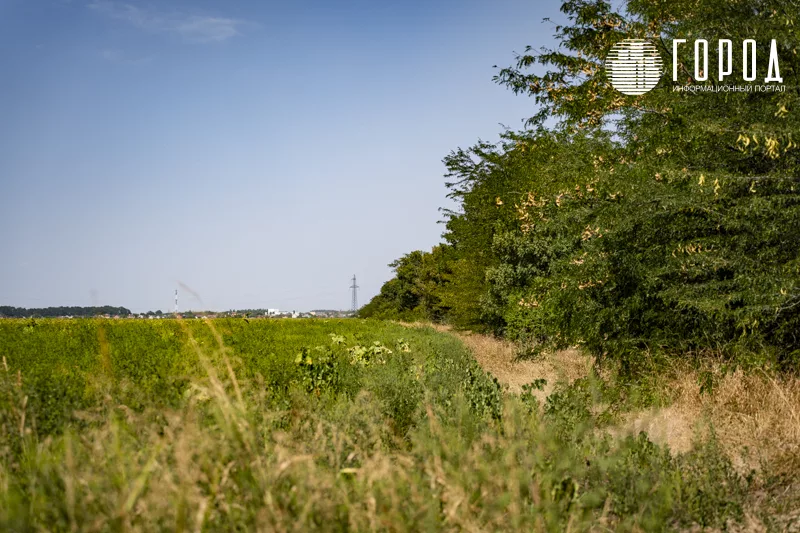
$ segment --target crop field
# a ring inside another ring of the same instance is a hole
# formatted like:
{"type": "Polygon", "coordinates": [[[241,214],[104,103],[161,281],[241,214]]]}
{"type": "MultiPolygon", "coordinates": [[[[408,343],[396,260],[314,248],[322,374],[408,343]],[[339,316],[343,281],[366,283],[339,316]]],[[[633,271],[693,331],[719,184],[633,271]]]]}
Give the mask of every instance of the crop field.
{"type": "Polygon", "coordinates": [[[595,372],[574,380],[535,379],[513,393],[481,369],[469,348],[458,336],[433,329],[372,320],[172,320],[126,321],[88,320],[0,320],[0,528],[4,531],[368,531],[496,531],[665,530],[697,527],[742,528],[753,523],[782,526],[769,518],[789,511],[755,502],[753,495],[775,482],[734,465],[710,430],[683,453],[671,452],[667,444],[653,442],[643,433],[622,435],[612,430],[627,410],[659,401],[657,387],[646,383],[621,385],[595,372]]]}

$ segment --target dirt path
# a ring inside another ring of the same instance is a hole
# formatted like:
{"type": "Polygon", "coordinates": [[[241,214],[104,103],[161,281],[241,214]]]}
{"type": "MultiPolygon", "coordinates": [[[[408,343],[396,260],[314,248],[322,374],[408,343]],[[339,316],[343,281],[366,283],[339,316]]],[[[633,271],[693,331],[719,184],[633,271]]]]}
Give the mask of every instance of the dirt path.
{"type": "Polygon", "coordinates": [[[448,327],[434,324],[403,324],[412,327],[431,327],[458,337],[471,351],[482,368],[497,378],[501,385],[506,386],[510,393],[521,393],[522,386],[539,379],[545,379],[547,383],[543,391],[534,391],[542,402],[552,390],[556,382],[565,380],[570,382],[589,374],[594,360],[575,349],[562,350],[551,354],[545,354],[535,360],[519,360],[513,343],[485,335],[456,331],[448,327]]]}
{"type": "MultiPolygon", "coordinates": [[[[737,466],[746,471],[751,468],[763,468],[764,461],[777,471],[800,473],[800,377],[786,377],[778,381],[764,374],[739,372],[720,376],[712,394],[700,394],[699,377],[694,369],[678,367],[666,377],[664,386],[671,398],[670,406],[627,413],[614,432],[619,435],[645,433],[656,443],[668,445],[673,452],[687,452],[699,431],[711,424],[722,446],[737,466]],[[749,450],[751,457],[743,458],[741,450],[749,450]]],[[[547,379],[546,389],[535,393],[543,401],[559,380],[573,381],[589,374],[594,360],[574,349],[545,354],[534,361],[517,359],[513,343],[485,335],[454,331],[444,326],[426,325],[459,337],[473,353],[478,363],[512,393],[519,393],[523,385],[538,379],[547,379]]]]}
{"type": "MultiPolygon", "coordinates": [[[[533,393],[543,403],[559,381],[571,382],[588,375],[594,362],[592,358],[575,349],[562,350],[554,353],[546,353],[535,360],[518,360],[513,343],[485,335],[454,331],[442,326],[432,326],[460,338],[471,351],[482,368],[493,375],[512,393],[520,393],[523,385],[542,378],[548,382],[543,390],[533,393]]],[[[615,436],[636,435],[643,430],[654,443],[668,446],[675,453],[689,452],[698,430],[704,421],[708,424],[708,407],[704,408],[703,403],[708,401],[700,398],[695,376],[683,375],[672,383],[677,400],[671,406],[625,413],[618,425],[610,430],[615,436]]],[[[743,469],[747,466],[736,456],[735,460],[743,469]]],[[[721,422],[722,411],[717,410],[717,422],[721,422]]],[[[737,441],[736,446],[743,445],[737,441]]]]}
{"type": "Polygon", "coordinates": [[[509,342],[482,335],[467,333],[454,333],[470,348],[481,367],[496,377],[501,384],[508,387],[509,392],[520,393],[523,385],[528,384],[537,379],[545,379],[547,384],[541,394],[543,398],[551,391],[557,381],[571,381],[588,375],[594,360],[574,349],[564,350],[549,354],[544,354],[535,360],[521,360],[517,358],[515,346],[509,342]]]}
{"type": "MultiPolygon", "coordinates": [[[[613,436],[635,435],[643,430],[653,442],[665,445],[674,453],[691,451],[693,441],[712,426],[719,444],[741,473],[748,473],[751,469],[784,477],[788,482],[782,494],[771,494],[772,506],[779,512],[773,517],[780,530],[800,532],[800,484],[793,480],[800,479],[800,377],[785,376],[776,378],[761,372],[719,374],[712,394],[700,394],[698,372],[677,362],[675,369],[665,377],[664,386],[671,400],[667,407],[625,413],[617,426],[609,429],[613,436]]],[[[413,327],[428,326],[458,336],[471,351],[478,363],[512,393],[519,393],[524,385],[539,379],[548,380],[544,390],[534,392],[543,402],[558,381],[573,381],[589,374],[594,360],[575,349],[546,354],[534,361],[517,359],[515,346],[511,343],[485,335],[454,331],[446,327],[428,324],[405,324],[413,327]]],[[[744,523],[733,527],[733,531],[766,531],[765,526],[747,510],[744,523]]]]}

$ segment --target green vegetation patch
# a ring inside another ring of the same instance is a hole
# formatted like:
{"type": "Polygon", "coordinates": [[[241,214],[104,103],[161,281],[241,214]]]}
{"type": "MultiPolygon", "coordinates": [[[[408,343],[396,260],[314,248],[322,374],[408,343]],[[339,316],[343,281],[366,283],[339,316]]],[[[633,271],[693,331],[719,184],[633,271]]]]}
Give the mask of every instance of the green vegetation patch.
{"type": "MultiPolygon", "coordinates": [[[[560,385],[542,406],[529,395],[509,396],[483,371],[456,337],[427,328],[407,328],[394,323],[356,320],[265,321],[228,319],[209,321],[18,320],[0,322],[0,351],[5,363],[0,372],[0,526],[5,530],[309,530],[342,531],[533,530],[586,530],[603,523],[620,530],[661,530],[697,524],[718,526],[742,517],[749,481],[738,474],[711,441],[678,458],[642,435],[616,441],[601,430],[609,423],[598,408],[613,396],[591,379],[560,385]]],[[[526,391],[543,386],[535,381],[526,391]]]]}

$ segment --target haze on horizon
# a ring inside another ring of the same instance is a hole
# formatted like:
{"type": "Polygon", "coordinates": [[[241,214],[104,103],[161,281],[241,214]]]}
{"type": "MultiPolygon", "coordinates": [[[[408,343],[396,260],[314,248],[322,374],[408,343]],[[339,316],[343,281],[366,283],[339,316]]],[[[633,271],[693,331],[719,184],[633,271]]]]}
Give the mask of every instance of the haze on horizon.
{"type": "Polygon", "coordinates": [[[373,2],[364,0],[291,2],[221,1],[0,0],[0,242],[0,304],[24,307],[110,305],[127,307],[135,312],[172,309],[174,289],[184,285],[199,296],[181,289],[181,309],[223,310],[232,308],[341,309],[349,307],[349,279],[358,275],[360,304],[366,303],[392,275],[387,264],[412,249],[428,249],[441,240],[440,207],[446,205],[442,158],[454,149],[497,138],[504,125],[517,129],[533,111],[533,102],[492,83],[493,65],[508,66],[525,45],[552,46],[553,27],[542,18],[560,19],[559,2],[454,0],[373,2]]]}

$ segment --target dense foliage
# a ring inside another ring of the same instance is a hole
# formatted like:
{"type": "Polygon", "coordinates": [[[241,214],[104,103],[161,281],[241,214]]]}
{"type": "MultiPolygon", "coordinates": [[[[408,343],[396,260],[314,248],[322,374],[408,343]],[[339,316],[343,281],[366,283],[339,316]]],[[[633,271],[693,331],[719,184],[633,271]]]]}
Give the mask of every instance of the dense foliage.
{"type": "Polygon", "coordinates": [[[798,153],[800,74],[798,4],[791,0],[738,0],[647,2],[628,0],[618,12],[603,0],[568,0],[561,6],[570,24],[555,27],[560,48],[535,52],[529,47],[510,68],[499,70],[495,80],[516,92],[532,96],[539,107],[524,132],[505,131],[500,142],[456,150],[445,159],[451,196],[461,209],[446,212],[446,243],[429,253],[415,252],[396,262],[398,274],[362,313],[367,316],[415,315],[502,334],[535,348],[581,344],[598,356],[615,358],[632,370],[650,361],[648,355],[716,353],[749,364],[776,364],[782,368],[800,368],[800,178],[798,153]],[[658,87],[642,96],[625,96],[610,86],[602,63],[610,47],[624,38],[645,38],[658,45],[666,70],[658,87]],[[716,68],[718,38],[733,40],[733,74],[724,81],[728,85],[760,85],[766,75],[771,39],[775,39],[784,92],[675,92],[674,85],[718,87],[716,68]],[[758,81],[742,79],[742,41],[758,39],[758,81]],[[709,81],[696,80],[693,39],[709,40],[709,81]],[[672,81],[672,39],[688,39],[678,50],[678,83],[672,81]],[[420,270],[421,277],[408,277],[410,263],[436,266],[420,270]],[[393,298],[398,294],[413,294],[418,300],[393,298]]]}
{"type": "Polygon", "coordinates": [[[653,531],[690,526],[720,526],[742,518],[751,480],[737,473],[710,438],[685,455],[676,456],[642,436],[613,439],[604,430],[622,406],[619,392],[592,377],[558,385],[543,405],[533,395],[506,396],[455,337],[426,328],[407,328],[387,322],[350,320],[262,321],[222,319],[213,321],[9,320],[0,323],[0,528],[5,531],[140,531],[169,530],[282,531],[593,530],[599,523],[616,530],[653,531]]]}

